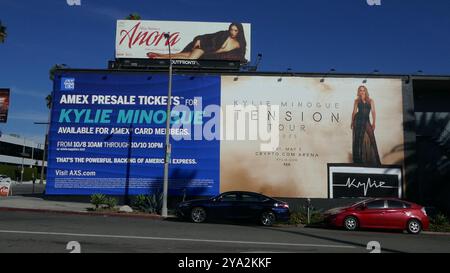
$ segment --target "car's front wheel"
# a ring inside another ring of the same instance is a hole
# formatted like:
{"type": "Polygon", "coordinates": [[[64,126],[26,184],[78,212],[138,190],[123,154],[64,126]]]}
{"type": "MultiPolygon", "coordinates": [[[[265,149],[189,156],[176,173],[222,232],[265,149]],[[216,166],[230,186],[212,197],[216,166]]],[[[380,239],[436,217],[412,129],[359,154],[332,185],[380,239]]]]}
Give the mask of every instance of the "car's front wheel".
{"type": "Polygon", "coordinates": [[[196,223],[201,223],[205,221],[207,216],[206,211],[204,208],[200,207],[196,207],[191,210],[191,220],[196,223]]]}
{"type": "Polygon", "coordinates": [[[356,217],[352,216],[349,216],[344,219],[344,227],[346,230],[353,231],[357,229],[358,227],[358,221],[356,217]]]}
{"type": "Polygon", "coordinates": [[[421,232],[422,228],[421,222],[419,220],[415,219],[412,219],[408,221],[407,228],[408,233],[413,234],[419,234],[421,232]]]}
{"type": "Polygon", "coordinates": [[[274,213],[269,211],[265,211],[267,212],[263,212],[260,218],[260,221],[262,225],[267,226],[272,226],[275,221],[276,218],[274,213]]]}

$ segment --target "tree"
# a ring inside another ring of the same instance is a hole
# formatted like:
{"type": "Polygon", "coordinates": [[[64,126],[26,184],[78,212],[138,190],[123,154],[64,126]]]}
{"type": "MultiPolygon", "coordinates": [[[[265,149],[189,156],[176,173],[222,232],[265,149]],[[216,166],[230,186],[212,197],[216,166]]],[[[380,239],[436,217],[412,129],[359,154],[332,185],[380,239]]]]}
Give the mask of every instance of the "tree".
{"type": "Polygon", "coordinates": [[[7,32],[6,29],[7,29],[6,27],[2,25],[1,20],[0,23],[0,43],[4,43],[5,40],[7,36],[7,32]]]}
{"type": "Polygon", "coordinates": [[[124,19],[129,20],[141,20],[141,16],[137,13],[132,13],[130,14],[124,19]]]}
{"type": "Polygon", "coordinates": [[[50,94],[45,97],[46,103],[47,108],[50,109],[51,109],[52,103],[52,95],[50,94]]]}
{"type": "MultiPolygon", "coordinates": [[[[408,179],[406,187],[406,197],[411,201],[427,206],[436,208],[445,213],[450,214],[450,203],[448,198],[450,191],[450,113],[425,113],[409,111],[407,117],[403,124],[405,132],[415,134],[416,138],[392,149],[391,154],[401,151],[405,153],[405,160],[407,168],[404,170],[408,175],[408,179]]],[[[396,165],[404,164],[401,159],[396,165]]]]}
{"type": "MultiPolygon", "coordinates": [[[[45,171],[44,172],[45,167],[44,163],[47,157],[46,157],[48,146],[48,135],[50,119],[50,111],[49,113],[49,117],[47,127],[47,131],[45,136],[45,140],[43,156],[41,168],[41,173],[40,184],[43,184],[43,180],[45,171]]],[[[67,65],[63,64],[55,64],[50,68],[49,73],[49,78],[52,82],[55,78],[56,69],[67,68],[67,65]]],[[[45,98],[47,108],[50,110],[52,106],[52,95],[50,92],[45,98]]]]}
{"type": "Polygon", "coordinates": [[[56,70],[66,68],[68,68],[66,64],[57,64],[53,65],[49,71],[49,77],[52,82],[54,79],[54,75],[55,77],[56,70]]]}

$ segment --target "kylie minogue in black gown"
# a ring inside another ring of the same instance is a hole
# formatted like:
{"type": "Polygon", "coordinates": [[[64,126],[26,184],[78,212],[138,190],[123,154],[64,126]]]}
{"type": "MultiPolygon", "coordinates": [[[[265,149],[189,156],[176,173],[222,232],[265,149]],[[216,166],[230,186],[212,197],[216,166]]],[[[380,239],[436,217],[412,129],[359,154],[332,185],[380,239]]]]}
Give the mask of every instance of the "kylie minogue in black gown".
{"type": "MultiPolygon", "coordinates": [[[[353,163],[373,166],[377,166],[381,165],[374,133],[374,128],[370,121],[370,116],[372,109],[372,105],[373,101],[369,98],[366,86],[363,86],[358,89],[358,98],[355,102],[352,125],[353,131],[353,163]],[[357,112],[355,113],[356,108],[357,112]]],[[[375,116],[373,112],[373,120],[375,116]]]]}

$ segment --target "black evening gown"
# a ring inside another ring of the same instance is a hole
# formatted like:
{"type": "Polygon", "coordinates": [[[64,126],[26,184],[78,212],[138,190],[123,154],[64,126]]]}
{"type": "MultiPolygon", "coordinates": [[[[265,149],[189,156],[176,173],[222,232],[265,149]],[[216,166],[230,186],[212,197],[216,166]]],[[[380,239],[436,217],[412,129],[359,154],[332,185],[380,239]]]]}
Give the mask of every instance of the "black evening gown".
{"type": "Polygon", "coordinates": [[[371,125],[370,120],[371,105],[369,102],[365,103],[359,100],[358,105],[358,111],[355,117],[353,131],[353,163],[373,166],[377,166],[381,165],[380,157],[379,156],[377,146],[373,129],[371,125]]]}

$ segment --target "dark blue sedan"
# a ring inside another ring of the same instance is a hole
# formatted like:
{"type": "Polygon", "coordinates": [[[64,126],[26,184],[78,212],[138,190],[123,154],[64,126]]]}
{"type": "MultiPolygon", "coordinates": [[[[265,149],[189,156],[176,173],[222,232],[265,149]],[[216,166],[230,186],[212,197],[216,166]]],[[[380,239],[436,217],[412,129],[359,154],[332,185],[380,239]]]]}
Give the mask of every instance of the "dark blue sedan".
{"type": "Polygon", "coordinates": [[[220,219],[234,220],[245,219],[254,220],[265,226],[270,226],[277,221],[288,221],[290,216],[289,205],[285,202],[277,200],[258,193],[237,191],[223,193],[210,199],[192,200],[184,202],[178,204],[177,209],[177,216],[189,219],[196,223],[200,223],[207,220],[220,219]]]}

